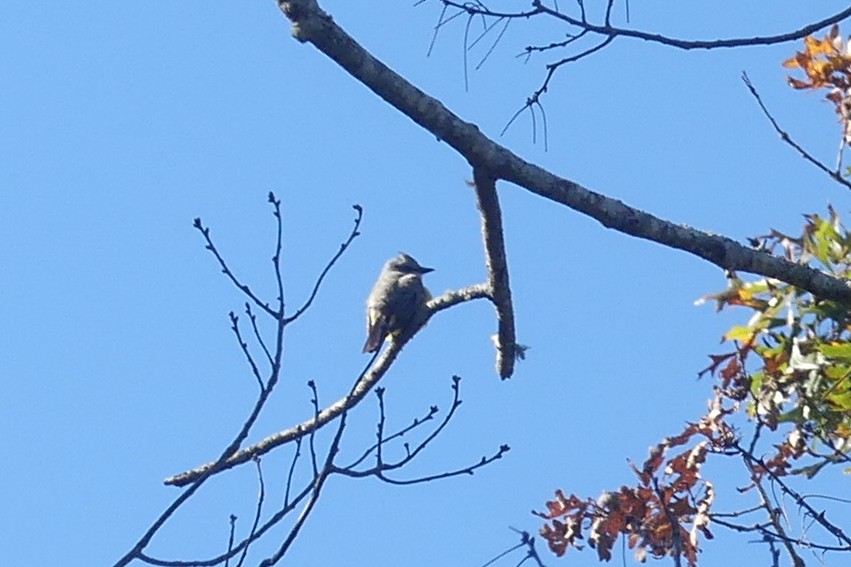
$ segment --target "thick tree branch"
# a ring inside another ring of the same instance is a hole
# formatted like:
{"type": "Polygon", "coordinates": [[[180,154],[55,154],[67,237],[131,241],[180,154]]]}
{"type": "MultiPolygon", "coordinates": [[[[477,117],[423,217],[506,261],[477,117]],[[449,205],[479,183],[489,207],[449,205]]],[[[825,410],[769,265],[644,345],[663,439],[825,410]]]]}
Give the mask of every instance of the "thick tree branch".
{"type": "Polygon", "coordinates": [[[607,228],[691,253],[724,269],[758,274],[783,281],[821,297],[851,305],[851,285],[811,268],[749,248],[727,237],[712,234],[664,220],[593,191],[526,161],[483,135],[475,125],[464,121],[450,111],[440,102],[424,93],[371,55],[343,30],[320,8],[315,0],[294,0],[278,4],[293,24],[293,36],[300,41],[311,43],[383,99],[457,151],[476,167],[483,167],[496,179],[504,179],[543,197],[562,204],[597,220],[607,228]]]}
{"type": "Polygon", "coordinates": [[[481,216],[485,255],[491,299],[497,311],[498,327],[496,342],[497,355],[496,366],[499,375],[503,380],[511,377],[514,368],[516,345],[514,318],[504,240],[501,212],[494,178],[481,168],[474,168],[474,186],[477,198],[477,203],[481,216]]]}

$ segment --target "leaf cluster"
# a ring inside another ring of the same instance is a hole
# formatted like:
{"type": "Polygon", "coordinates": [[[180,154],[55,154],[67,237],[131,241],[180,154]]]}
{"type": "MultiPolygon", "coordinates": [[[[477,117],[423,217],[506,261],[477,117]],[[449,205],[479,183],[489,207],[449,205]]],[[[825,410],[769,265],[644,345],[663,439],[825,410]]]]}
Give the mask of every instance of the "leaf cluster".
{"type": "MultiPolygon", "coordinates": [[[[754,311],[747,324],[733,327],[723,338],[736,346],[732,352],[714,356],[708,372],[717,373],[720,380],[720,393],[730,400],[747,400],[747,415],[774,432],[784,423],[789,431],[785,441],[777,446],[777,453],[769,462],[775,474],[804,473],[812,476],[825,465],[835,461],[846,461],[851,437],[851,315],[846,305],[812,296],[793,286],[769,279],[746,283],[731,273],[727,291],[705,297],[715,300],[719,309],[730,306],[744,306],[754,311]],[[806,455],[813,457],[816,462],[801,469],[791,469],[793,463],[806,455]],[[746,364],[752,360],[756,370],[748,373],[746,364]]],[[[837,212],[830,207],[827,216],[807,215],[802,235],[794,238],[776,231],[751,242],[769,251],[782,252],[789,259],[815,265],[837,277],[847,279],[851,274],[851,236],[841,223],[837,212]]]]}
{"type": "Polygon", "coordinates": [[[724,442],[730,435],[722,421],[717,420],[713,423],[710,419],[691,425],[680,435],[666,439],[651,449],[649,456],[640,468],[630,464],[639,481],[635,487],[622,486],[618,491],[604,493],[595,501],[556,491],[555,500],[546,503],[547,511],[535,513],[549,522],[543,526],[540,533],[555,554],[561,557],[570,546],[582,549],[581,539],[587,539],[590,546],[595,549],[600,560],[609,561],[612,557],[612,549],[619,535],[624,537],[630,549],[635,549],[636,559],[643,562],[649,555],[658,559],[670,554],[685,557],[689,565],[697,565],[699,535],[711,539],[709,512],[714,498],[714,486],[701,479],[700,471],[710,446],[724,442]],[[691,441],[695,437],[704,437],[691,447],[670,456],[674,449],[691,441]]]}
{"type": "Polygon", "coordinates": [[[844,127],[844,142],[851,144],[851,44],[840,35],[839,26],[834,24],[822,40],[810,35],[804,39],[805,49],[782,63],[788,69],[800,69],[805,73],[806,79],[788,78],[789,85],[797,89],[816,90],[825,88],[829,90],[825,97],[833,103],[836,111],[844,127]]]}
{"type": "MultiPolygon", "coordinates": [[[[601,560],[610,561],[614,544],[620,536],[639,559],[669,557],[697,566],[700,538],[713,539],[712,523],[739,531],[759,531],[767,541],[784,541],[791,547],[804,541],[787,534],[778,519],[779,502],[769,494],[776,492],[787,495],[830,534],[843,533],[782,480],[786,477],[812,478],[827,465],[851,462],[851,313],[847,305],[817,297],[794,286],[770,278],[747,282],[729,272],[727,290],[705,296],[698,302],[715,301],[717,308],[744,307],[752,312],[747,324],[733,326],[723,337],[731,350],[710,356],[711,364],[699,374],[717,378],[707,413],[678,434],[655,445],[641,467],[630,465],[638,481],[594,500],[559,491],[538,516],[548,521],[539,531],[553,552],[561,557],[570,547],[581,549],[585,539],[601,560]],[[709,457],[739,458],[748,474],[742,493],[756,492],[759,502],[754,508],[721,514],[712,510],[716,489],[714,483],[702,477],[702,468],[709,457]],[[762,511],[767,520],[736,524],[728,519],[762,511]],[[735,418],[750,424],[747,434],[733,424],[735,418]],[[771,483],[775,491],[765,490],[764,483],[771,483]],[[762,452],[760,440],[770,442],[762,452]]],[[[828,216],[808,215],[801,236],[794,237],[775,231],[750,241],[762,253],[783,255],[791,261],[814,266],[838,278],[851,278],[851,234],[844,228],[836,211],[829,207],[828,216]]],[[[838,551],[837,547],[824,546],[820,549],[838,551]]],[[[810,547],[819,548],[819,543],[807,542],[810,547]]]]}

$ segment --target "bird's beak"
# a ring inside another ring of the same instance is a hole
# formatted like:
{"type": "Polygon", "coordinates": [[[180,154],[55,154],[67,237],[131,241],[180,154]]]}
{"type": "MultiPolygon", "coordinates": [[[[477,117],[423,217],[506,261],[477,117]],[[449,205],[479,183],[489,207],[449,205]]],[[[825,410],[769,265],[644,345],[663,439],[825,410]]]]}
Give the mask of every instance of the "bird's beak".
{"type": "Polygon", "coordinates": [[[419,271],[421,274],[425,274],[434,271],[434,268],[420,267],[419,271]]]}

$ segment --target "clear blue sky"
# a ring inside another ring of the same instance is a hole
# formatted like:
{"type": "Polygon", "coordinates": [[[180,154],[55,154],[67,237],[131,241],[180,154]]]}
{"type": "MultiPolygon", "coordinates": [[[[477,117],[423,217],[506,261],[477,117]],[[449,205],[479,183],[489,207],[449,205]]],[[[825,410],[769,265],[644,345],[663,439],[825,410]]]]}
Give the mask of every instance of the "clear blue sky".
{"type": "MultiPolygon", "coordinates": [[[[478,220],[465,161],[380,100],[311,47],[296,43],[274,2],[42,3],[11,1],[0,7],[0,379],[0,429],[6,442],[0,474],[0,556],[4,565],[107,565],[121,557],[178,492],[161,479],[212,459],[237,430],[254,400],[255,384],[229,330],[228,310],[240,311],[244,299],[225,281],[190,222],[200,215],[242,279],[273,298],[271,263],[274,224],[265,196],[271,189],[284,201],[286,294],[294,307],[306,297],[315,277],[350,229],[355,202],[365,209],[362,235],[331,273],[313,310],[287,333],[284,383],[251,436],[254,441],[310,416],[308,380],[316,380],[322,403],[341,397],[363,365],[363,302],[384,259],[402,249],[436,270],[426,280],[434,293],[484,280],[478,220]]],[[[520,342],[533,347],[511,381],[500,382],[493,371],[494,312],[484,301],[443,312],[408,346],[386,379],[389,428],[404,426],[434,403],[447,410],[453,373],[462,376],[463,407],[447,431],[402,477],[431,474],[473,463],[505,442],[513,448],[506,458],[472,476],[404,488],[334,478],[285,565],[479,565],[517,541],[509,526],[536,532],[541,522],[531,516],[558,488],[591,496],[635,482],[625,459],[644,460],[647,447],[701,415],[711,384],[695,380],[726,327],[748,314],[718,315],[693,300],[725,286],[722,271],[688,255],[606,230],[596,223],[509,185],[500,188],[520,342]]],[[[741,239],[775,228],[796,232],[805,212],[823,212],[828,201],[847,212],[848,193],[782,146],[738,77],[746,70],[787,130],[831,164],[840,133],[829,105],[786,87],[780,62],[800,46],[685,53],[635,41],[622,41],[559,74],[544,101],[550,126],[547,152],[524,116],[499,140],[521,155],[586,186],[671,220],[741,239]]],[[[426,56],[439,6],[324,2],[322,7],[374,54],[493,138],[543,78],[544,56],[525,63],[513,56],[532,40],[558,40],[558,28],[511,27],[489,60],[464,83],[461,21],[443,29],[430,58],[426,56]]],[[[632,4],[632,26],[682,37],[708,39],[784,32],[844,8],[845,2],[705,2],[632,4]]],[[[163,559],[203,559],[225,549],[231,513],[247,531],[257,489],[252,468],[245,467],[214,480],[170,522],[148,551],[163,559]]],[[[718,566],[749,558],[767,563],[763,548],[717,531],[719,539],[704,546],[703,565],[718,566]]],[[[376,403],[370,398],[353,415],[343,454],[354,455],[374,438],[376,403]]],[[[271,498],[279,500],[289,449],[263,460],[271,498]]],[[[595,565],[592,551],[558,560],[543,553],[549,565],[595,565]]],[[[719,492],[743,483],[725,471],[714,479],[719,492]]],[[[824,483],[847,482],[838,471],[828,471],[824,483]]]]}

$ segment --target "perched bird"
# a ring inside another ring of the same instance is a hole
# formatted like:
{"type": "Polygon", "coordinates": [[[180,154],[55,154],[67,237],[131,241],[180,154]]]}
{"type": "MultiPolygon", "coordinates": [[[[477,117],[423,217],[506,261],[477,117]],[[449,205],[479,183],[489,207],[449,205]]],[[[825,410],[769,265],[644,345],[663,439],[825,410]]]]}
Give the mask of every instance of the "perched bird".
{"type": "Polygon", "coordinates": [[[366,308],[367,316],[367,339],[363,349],[365,353],[376,352],[387,336],[395,337],[409,329],[422,313],[431,296],[422,281],[422,275],[434,270],[422,266],[412,257],[403,252],[386,262],[367,300],[366,308]]]}

